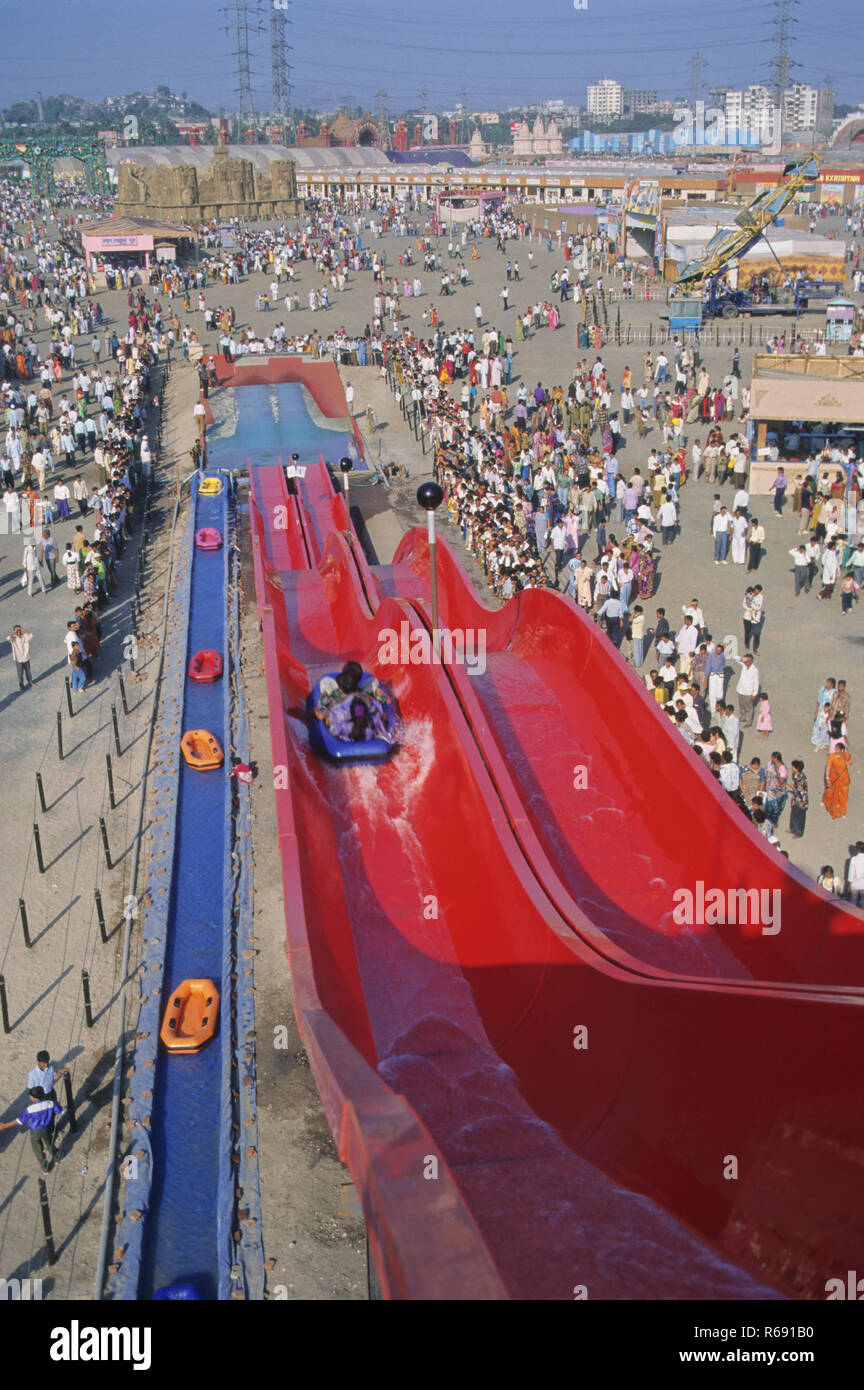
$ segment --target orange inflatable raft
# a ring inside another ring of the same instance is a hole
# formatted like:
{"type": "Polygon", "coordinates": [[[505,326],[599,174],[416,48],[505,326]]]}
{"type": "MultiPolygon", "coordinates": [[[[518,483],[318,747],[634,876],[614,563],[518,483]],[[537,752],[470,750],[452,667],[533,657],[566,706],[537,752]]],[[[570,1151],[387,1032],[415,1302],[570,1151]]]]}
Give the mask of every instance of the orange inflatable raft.
{"type": "Polygon", "coordinates": [[[221,767],[224,761],[224,754],[217,739],[208,730],[190,730],[182,736],[180,745],[183,756],[188,765],[199,770],[208,770],[221,767]]]}
{"type": "Polygon", "coordinates": [[[159,1036],[168,1052],[196,1053],[213,1038],[218,1022],[220,995],[211,979],[189,979],[184,981],[173,991],[164,1014],[159,1036]]]}

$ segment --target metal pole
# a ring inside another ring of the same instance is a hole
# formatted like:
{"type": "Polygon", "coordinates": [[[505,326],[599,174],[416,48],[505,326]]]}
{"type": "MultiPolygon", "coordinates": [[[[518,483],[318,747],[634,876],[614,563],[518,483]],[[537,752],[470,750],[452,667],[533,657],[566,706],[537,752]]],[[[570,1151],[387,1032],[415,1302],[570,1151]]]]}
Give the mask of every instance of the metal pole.
{"type": "Polygon", "coordinates": [[[111,810],[116,810],[116,805],[112,766],[112,762],[110,753],[106,753],[106,760],[109,800],[109,805],[111,810]]]}
{"type": "Polygon", "coordinates": [[[24,940],[26,948],[30,948],[32,944],[29,933],[29,925],[27,915],[25,902],[23,898],[19,898],[18,902],[24,940]]]}
{"type": "Polygon", "coordinates": [[[64,757],[62,731],[62,715],[59,709],[56,716],[57,722],[57,732],[58,754],[59,759],[63,760],[64,757]]]}
{"type": "Polygon", "coordinates": [[[107,944],[108,939],[105,922],[100,890],[96,889],[94,894],[97,917],[101,940],[103,944],[107,944]]]}
{"type": "Polygon", "coordinates": [[[106,825],[104,817],[99,816],[99,826],[107,867],[110,871],[114,867],[112,862],[109,845],[106,825]]]}
{"type": "Polygon", "coordinates": [[[68,677],[65,680],[65,685],[67,704],[70,719],[74,717],[74,710],[73,706],[70,681],[68,677]]]}
{"type": "Polygon", "coordinates": [[[435,513],[431,509],[427,514],[427,530],[429,547],[431,611],[433,630],[433,650],[440,659],[440,638],[438,620],[437,550],[435,526],[435,513]]]}
{"type": "Polygon", "coordinates": [[[116,752],[118,758],[122,756],[122,750],[120,738],[116,704],[112,703],[111,708],[111,714],[116,752]]]}
{"type": "Polygon", "coordinates": [[[48,807],[47,807],[43,783],[41,775],[37,770],[36,775],[36,779],[37,791],[42,812],[47,813],[48,807]]]}
{"type": "Polygon", "coordinates": [[[0,1015],[2,1015],[2,1020],[3,1030],[5,1034],[11,1033],[11,1028],[9,1020],[5,976],[0,973],[0,1015]]]}
{"type": "Polygon", "coordinates": [[[123,680],[122,671],[118,676],[119,686],[124,716],[128,717],[129,713],[129,709],[127,699],[127,695],[124,680],[123,680]]]}
{"type": "Polygon", "coordinates": [[[93,1017],[90,993],[89,974],[87,970],[82,968],[81,973],[81,978],[83,998],[86,1024],[88,1028],[93,1028],[93,1017]]]}
{"type": "Polygon", "coordinates": [[[38,1183],[42,1220],[49,1265],[53,1266],[56,1261],[56,1257],[47,1190],[44,1178],[40,1177],[38,1183]]]}
{"type": "Polygon", "coordinates": [[[40,833],[38,823],[33,822],[33,829],[34,843],[37,862],[40,874],[44,874],[45,870],[40,833]]]}
{"type": "Polygon", "coordinates": [[[64,1075],[65,1103],[69,1121],[69,1127],[72,1132],[77,1132],[78,1127],[75,1113],[74,1100],[70,1075],[68,1072],[64,1075]]]}

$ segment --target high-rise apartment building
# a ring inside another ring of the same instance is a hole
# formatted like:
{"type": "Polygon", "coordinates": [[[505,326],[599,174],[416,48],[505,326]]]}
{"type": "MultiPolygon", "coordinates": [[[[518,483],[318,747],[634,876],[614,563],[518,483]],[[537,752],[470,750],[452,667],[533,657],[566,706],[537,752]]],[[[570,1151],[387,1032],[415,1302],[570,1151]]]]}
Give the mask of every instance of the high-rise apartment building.
{"type": "Polygon", "coordinates": [[[624,109],[624,90],[621,84],[612,79],[604,78],[597,83],[587,86],[587,107],[589,116],[606,121],[622,117],[624,109]]]}

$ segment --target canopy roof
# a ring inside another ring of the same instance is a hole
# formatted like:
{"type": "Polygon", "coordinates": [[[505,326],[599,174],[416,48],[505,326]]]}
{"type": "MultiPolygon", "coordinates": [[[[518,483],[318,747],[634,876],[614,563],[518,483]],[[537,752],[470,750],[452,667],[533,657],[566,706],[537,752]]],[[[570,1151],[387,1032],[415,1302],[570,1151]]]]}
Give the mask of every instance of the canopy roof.
{"type": "Polygon", "coordinates": [[[162,221],[143,218],[118,215],[99,221],[80,225],[79,230],[84,235],[101,237],[120,236],[140,236],[147,235],[159,238],[195,238],[196,234],[192,228],[162,221]]]}
{"type": "Polygon", "coordinates": [[[808,421],[831,423],[864,423],[864,381],[847,381],[810,378],[797,376],[784,378],[754,377],[752,381],[750,415],[753,420],[808,421]]]}

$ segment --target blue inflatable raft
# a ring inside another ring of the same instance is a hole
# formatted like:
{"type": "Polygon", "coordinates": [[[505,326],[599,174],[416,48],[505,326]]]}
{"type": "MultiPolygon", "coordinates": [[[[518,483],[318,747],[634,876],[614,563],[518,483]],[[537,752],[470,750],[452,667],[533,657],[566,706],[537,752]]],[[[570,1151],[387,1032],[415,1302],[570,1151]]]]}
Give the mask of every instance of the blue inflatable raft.
{"type": "MultiPolygon", "coordinates": [[[[319,756],[337,765],[381,763],[390,758],[396,749],[396,736],[399,720],[395,699],[391,698],[385,712],[385,722],[387,738],[376,738],[355,742],[335,737],[315,712],[319,702],[322,682],[328,678],[336,681],[339,671],[328,673],[320,679],[312,689],[306,701],[311,746],[319,756]]],[[[365,671],[359,689],[368,689],[374,682],[374,677],[365,671]]]]}

